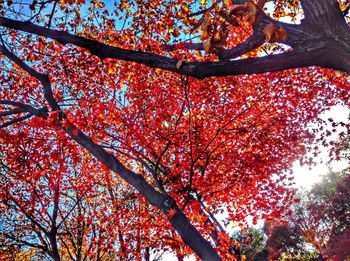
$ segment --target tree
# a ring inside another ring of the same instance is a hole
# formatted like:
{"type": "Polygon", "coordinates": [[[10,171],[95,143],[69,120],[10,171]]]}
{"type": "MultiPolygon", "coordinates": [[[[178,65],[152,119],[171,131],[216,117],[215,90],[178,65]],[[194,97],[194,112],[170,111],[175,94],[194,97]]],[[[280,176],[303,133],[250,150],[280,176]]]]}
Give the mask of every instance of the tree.
{"type": "Polygon", "coordinates": [[[267,243],[271,248],[270,254],[275,254],[275,259],[285,253],[293,255],[294,252],[306,253],[305,244],[311,244],[320,256],[327,259],[338,260],[345,260],[350,254],[348,235],[350,226],[349,221],[349,215],[350,211],[349,206],[349,177],[348,169],[340,172],[329,171],[323,178],[321,182],[315,184],[311,190],[302,195],[302,202],[293,205],[286,222],[281,224],[267,226],[267,230],[271,231],[267,243]]]}
{"type": "MultiPolygon", "coordinates": [[[[302,8],[305,17],[299,25],[286,24],[269,17],[262,9],[263,1],[217,1],[211,6],[205,1],[196,2],[186,1],[119,1],[114,8],[99,1],[91,1],[86,9],[83,1],[34,1],[30,4],[9,1],[0,1],[1,44],[0,99],[2,123],[0,133],[1,144],[7,153],[2,158],[5,168],[25,176],[21,179],[13,178],[9,172],[4,172],[4,189],[11,181],[24,196],[17,205],[40,204],[40,198],[29,195],[34,189],[21,190],[26,176],[30,180],[43,170],[57,169],[44,190],[48,197],[69,189],[57,184],[74,178],[74,171],[87,159],[89,174],[81,174],[89,181],[81,187],[100,191],[90,185],[94,177],[103,173],[105,181],[102,190],[108,192],[111,202],[116,199],[112,186],[117,178],[110,172],[117,173],[128,185],[124,184],[135,200],[143,196],[152,207],[140,213],[132,207],[130,216],[140,216],[138,228],[144,238],[149,233],[157,233],[160,239],[175,234],[170,229],[167,220],[186,244],[203,260],[219,260],[221,256],[229,256],[230,240],[214,216],[225,208],[236,222],[243,222],[245,215],[272,218],[281,214],[292,199],[291,179],[284,171],[305,153],[305,144],[312,141],[315,137],[303,126],[317,119],[320,112],[341,101],[348,105],[349,97],[349,30],[347,22],[348,3],[328,0],[274,1],[274,18],[287,15],[286,10],[290,9],[289,15],[295,17],[302,8]],[[202,42],[179,42],[187,32],[200,37],[202,42]],[[291,50],[271,49],[279,43],[288,44],[291,50]],[[155,232],[158,224],[164,229],[163,233],[155,232]],[[66,169],[61,169],[67,159],[70,166],[66,169]],[[304,68],[314,65],[329,69],[304,68]],[[53,146],[47,147],[51,140],[58,141],[53,146]],[[262,52],[270,53],[262,58],[262,52]]],[[[14,190],[8,189],[0,195],[5,202],[15,199],[14,190]]],[[[48,241],[54,246],[58,236],[51,228],[48,241]]],[[[52,248],[51,256],[59,261],[59,244],[57,249],[52,248]]],[[[126,193],[120,199],[124,204],[124,212],[128,205],[126,193]]],[[[116,233],[121,243],[125,232],[120,230],[116,233]]],[[[181,256],[189,251],[182,247],[177,254],[181,256]]],[[[180,243],[175,237],[167,246],[180,243]]],[[[131,243],[123,253],[135,247],[131,243]]],[[[56,201],[53,197],[53,210],[56,201]]]]}
{"type": "Polygon", "coordinates": [[[319,249],[320,253],[329,258],[336,260],[343,260],[350,256],[350,250],[348,237],[350,229],[350,224],[349,220],[350,216],[350,204],[349,200],[350,190],[350,179],[349,170],[345,170],[345,171],[338,173],[331,171],[326,175],[324,177],[322,181],[314,186],[311,192],[310,202],[308,204],[308,209],[310,212],[310,222],[317,228],[316,239],[322,239],[319,249]]]}
{"type": "Polygon", "coordinates": [[[269,258],[272,260],[277,260],[284,255],[289,254],[293,256],[301,252],[304,252],[303,242],[304,244],[303,235],[298,226],[292,226],[294,225],[289,226],[288,223],[278,222],[270,222],[265,224],[264,230],[265,230],[268,237],[267,243],[267,247],[269,251],[269,258]]]}
{"type": "Polygon", "coordinates": [[[240,231],[235,233],[232,237],[236,239],[236,240],[240,243],[236,245],[239,246],[240,252],[244,260],[264,260],[268,260],[268,254],[265,259],[261,256],[262,252],[266,249],[266,236],[262,230],[260,229],[254,228],[250,228],[248,229],[242,233],[240,231]]]}

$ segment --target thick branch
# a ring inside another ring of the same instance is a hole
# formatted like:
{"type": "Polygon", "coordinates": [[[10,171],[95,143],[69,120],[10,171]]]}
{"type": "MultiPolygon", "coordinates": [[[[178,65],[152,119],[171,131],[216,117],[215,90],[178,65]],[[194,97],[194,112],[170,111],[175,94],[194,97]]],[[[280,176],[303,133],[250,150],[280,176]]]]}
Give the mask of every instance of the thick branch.
{"type": "MultiPolygon", "coordinates": [[[[36,25],[29,22],[22,22],[6,18],[0,18],[0,25],[51,38],[56,40],[63,44],[73,44],[88,50],[93,54],[102,59],[111,58],[140,63],[150,67],[163,69],[198,78],[204,78],[212,76],[222,76],[242,74],[253,74],[277,71],[315,65],[319,65],[319,56],[314,56],[310,59],[310,52],[297,52],[271,56],[260,58],[252,58],[232,61],[204,62],[196,62],[184,63],[178,70],[177,65],[178,60],[146,52],[121,49],[122,48],[108,46],[97,41],[87,39],[61,31],[53,30],[36,25]]],[[[343,70],[350,73],[350,68],[344,68],[343,70]]]]}
{"type": "Polygon", "coordinates": [[[239,5],[240,4],[244,4],[248,2],[250,0],[231,0],[232,3],[235,4],[239,5]]]}
{"type": "Polygon", "coordinates": [[[156,190],[149,184],[146,181],[141,175],[136,174],[122,165],[120,161],[115,156],[108,153],[100,146],[94,143],[92,140],[79,130],[65,129],[66,132],[79,144],[86,149],[110,169],[115,172],[126,181],[139,191],[142,195],[146,197],[149,202],[154,205],[163,212],[167,214],[170,209],[176,209],[176,213],[173,217],[169,218],[169,221],[180,235],[186,244],[190,246],[203,260],[218,260],[220,259],[212,247],[198,232],[190,223],[186,216],[184,214],[178,207],[173,199],[165,196],[156,190]]]}
{"type": "Polygon", "coordinates": [[[171,45],[166,45],[164,46],[166,50],[173,51],[179,49],[186,49],[190,50],[203,51],[204,49],[203,44],[201,43],[197,43],[184,42],[180,43],[171,45]]]}
{"type": "Polygon", "coordinates": [[[340,9],[338,1],[334,0],[300,0],[300,2],[304,12],[305,18],[302,22],[315,24],[320,23],[320,19],[327,21],[326,25],[330,26],[334,26],[335,30],[339,25],[339,21],[341,25],[341,20],[343,20],[343,14],[340,9]]]}

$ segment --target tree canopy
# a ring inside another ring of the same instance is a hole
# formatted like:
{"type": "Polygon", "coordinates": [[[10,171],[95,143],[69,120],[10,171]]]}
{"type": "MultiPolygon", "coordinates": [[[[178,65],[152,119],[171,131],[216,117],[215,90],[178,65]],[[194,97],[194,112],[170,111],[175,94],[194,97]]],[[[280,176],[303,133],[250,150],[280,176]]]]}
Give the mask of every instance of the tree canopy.
{"type": "MultiPolygon", "coordinates": [[[[73,260],[122,258],[149,259],[152,250],[173,250],[180,259],[193,252],[203,260],[233,259],[232,241],[216,218],[221,212],[228,213],[227,223],[244,224],[246,216],[271,220],[279,217],[294,200],[293,178],[289,170],[294,160],[313,161],[303,155],[311,148],[316,155],[320,149],[312,145],[316,141],[337,150],[340,144],[326,141],[331,132],[325,130],[318,114],[338,103],[349,107],[350,86],[349,82],[350,60],[349,2],[332,0],[270,1],[126,1],[74,1],[70,0],[18,1],[0,1],[0,147],[0,250],[10,256],[29,247],[35,249],[31,254],[56,260],[68,258],[73,260]],[[305,128],[312,123],[315,128],[305,128]]],[[[350,128],[346,123],[334,123],[346,127],[341,136],[348,135],[350,128]]]]}

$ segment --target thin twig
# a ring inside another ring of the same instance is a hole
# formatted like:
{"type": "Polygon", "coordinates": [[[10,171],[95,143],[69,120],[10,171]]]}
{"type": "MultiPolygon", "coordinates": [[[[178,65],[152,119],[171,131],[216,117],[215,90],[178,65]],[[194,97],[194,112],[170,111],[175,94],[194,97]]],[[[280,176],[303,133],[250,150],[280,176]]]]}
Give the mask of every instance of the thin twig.
{"type": "Polygon", "coordinates": [[[48,28],[50,28],[53,16],[54,16],[55,9],[58,2],[57,0],[56,0],[53,6],[52,11],[50,15],[49,21],[48,24],[48,28]]]}

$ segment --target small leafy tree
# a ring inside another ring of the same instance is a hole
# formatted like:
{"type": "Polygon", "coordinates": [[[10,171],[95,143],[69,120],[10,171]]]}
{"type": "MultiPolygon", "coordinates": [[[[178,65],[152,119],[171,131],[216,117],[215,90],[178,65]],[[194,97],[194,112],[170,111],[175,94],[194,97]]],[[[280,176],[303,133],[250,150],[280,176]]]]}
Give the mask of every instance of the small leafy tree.
{"type": "Polygon", "coordinates": [[[312,222],[318,224],[317,236],[323,239],[323,244],[320,249],[321,253],[330,258],[337,260],[342,260],[350,256],[349,234],[350,228],[350,177],[349,170],[338,173],[331,171],[324,177],[322,181],[314,186],[310,194],[310,201],[308,204],[308,208],[310,212],[310,218],[312,222]]]}
{"type": "Polygon", "coordinates": [[[255,228],[250,228],[246,230],[245,230],[243,234],[240,233],[236,233],[232,236],[240,243],[239,246],[241,255],[245,257],[245,260],[254,260],[266,247],[266,236],[262,230],[255,228]]]}
{"type": "Polygon", "coordinates": [[[303,235],[298,226],[291,226],[287,223],[283,222],[271,221],[273,222],[266,223],[264,229],[268,237],[266,244],[269,251],[269,258],[276,261],[279,257],[283,257],[285,255],[296,255],[300,253],[300,252],[304,252],[303,242],[304,244],[303,235]]]}

